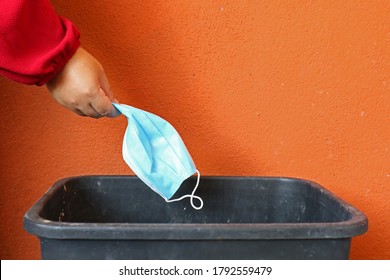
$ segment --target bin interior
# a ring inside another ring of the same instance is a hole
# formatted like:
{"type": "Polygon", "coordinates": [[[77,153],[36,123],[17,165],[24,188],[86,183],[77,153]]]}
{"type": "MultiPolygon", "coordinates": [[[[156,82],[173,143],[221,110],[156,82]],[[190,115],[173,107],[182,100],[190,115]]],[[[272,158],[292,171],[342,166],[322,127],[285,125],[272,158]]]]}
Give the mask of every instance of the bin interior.
{"type": "MultiPolygon", "coordinates": [[[[55,189],[41,209],[40,216],[50,221],[76,223],[158,223],[210,223],[214,224],[245,223],[325,223],[342,222],[351,219],[352,213],[349,205],[318,185],[308,181],[288,178],[244,177],[202,177],[196,194],[203,198],[204,204],[202,210],[194,210],[187,199],[178,202],[168,203],[136,177],[132,176],[91,176],[87,177],[77,177],[65,181],[55,189]]],[[[175,197],[191,193],[197,178],[191,177],[183,183],[175,197]]]]}

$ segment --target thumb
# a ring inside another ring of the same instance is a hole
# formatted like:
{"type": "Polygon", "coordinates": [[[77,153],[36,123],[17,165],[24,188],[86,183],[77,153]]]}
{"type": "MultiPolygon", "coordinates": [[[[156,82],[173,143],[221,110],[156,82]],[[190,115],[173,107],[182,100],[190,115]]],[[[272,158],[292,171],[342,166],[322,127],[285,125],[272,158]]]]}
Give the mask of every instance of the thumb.
{"type": "Polygon", "coordinates": [[[116,99],[115,99],[108,80],[104,71],[104,70],[100,72],[99,77],[100,86],[103,91],[107,97],[108,97],[111,102],[115,102],[116,99]]]}

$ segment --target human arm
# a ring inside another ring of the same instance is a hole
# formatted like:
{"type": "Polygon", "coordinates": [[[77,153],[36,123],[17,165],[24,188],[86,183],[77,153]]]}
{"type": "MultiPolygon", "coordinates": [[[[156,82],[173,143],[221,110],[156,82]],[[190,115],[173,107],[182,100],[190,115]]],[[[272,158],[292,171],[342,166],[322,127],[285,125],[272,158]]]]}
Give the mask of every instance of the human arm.
{"type": "Polygon", "coordinates": [[[57,15],[52,6],[48,0],[0,0],[0,74],[8,78],[21,83],[40,86],[46,84],[54,99],[67,108],[82,115],[94,117],[106,116],[115,116],[117,113],[112,105],[107,103],[107,99],[114,102],[112,91],[106,92],[109,88],[107,80],[103,70],[97,70],[100,63],[84,50],[80,48],[80,32],[72,22],[65,18],[57,15]],[[91,104],[91,97],[100,104],[106,104],[94,110],[84,110],[87,106],[79,104],[91,104]],[[84,65],[81,72],[79,68],[80,64],[84,65]],[[73,63],[77,57],[80,63],[73,63]],[[92,91],[85,94],[86,88],[92,91]],[[101,94],[100,87],[105,95],[101,94]],[[69,88],[73,84],[72,90],[69,88]],[[95,89],[100,86],[99,90],[95,89]]]}

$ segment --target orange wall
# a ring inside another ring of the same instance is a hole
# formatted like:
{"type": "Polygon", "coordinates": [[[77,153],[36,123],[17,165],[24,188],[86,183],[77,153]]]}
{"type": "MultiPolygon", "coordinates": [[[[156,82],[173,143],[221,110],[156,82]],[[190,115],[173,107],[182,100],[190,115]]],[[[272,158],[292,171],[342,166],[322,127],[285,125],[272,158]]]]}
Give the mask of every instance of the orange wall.
{"type": "MultiPolygon", "coordinates": [[[[58,13],[72,19],[82,32],[82,45],[102,62],[118,100],[158,114],[172,123],[180,133],[203,175],[228,175],[291,176],[314,180],[364,212],[369,217],[369,233],[353,239],[351,255],[352,259],[390,259],[389,193],[390,171],[389,151],[390,75],[390,1],[323,0],[319,1],[179,1],[108,1],[52,0],[58,13]]],[[[79,117],[57,105],[43,88],[20,85],[0,78],[1,115],[0,124],[1,149],[0,184],[0,258],[5,259],[39,259],[39,240],[23,231],[22,219],[25,212],[57,179],[80,174],[132,174],[121,158],[121,143],[126,124],[125,118],[97,120],[79,117]]]]}

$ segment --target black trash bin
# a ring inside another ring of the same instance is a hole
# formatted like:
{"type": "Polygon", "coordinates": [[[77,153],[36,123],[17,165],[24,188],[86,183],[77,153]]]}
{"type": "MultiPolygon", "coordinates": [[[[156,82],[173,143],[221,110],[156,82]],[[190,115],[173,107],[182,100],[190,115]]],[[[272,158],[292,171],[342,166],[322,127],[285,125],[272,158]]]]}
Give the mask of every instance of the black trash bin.
{"type": "MultiPolygon", "coordinates": [[[[299,179],[274,177],[202,177],[200,185],[196,194],[204,199],[204,207],[200,210],[193,210],[188,199],[172,203],[167,203],[135,176],[83,176],[64,179],[54,184],[49,190],[25,215],[24,222],[26,231],[39,237],[42,259],[236,259],[348,259],[350,250],[351,238],[367,232],[367,219],[364,214],[314,182],[299,179]]],[[[175,197],[192,191],[196,178],[192,177],[183,183],[175,197]]]]}

